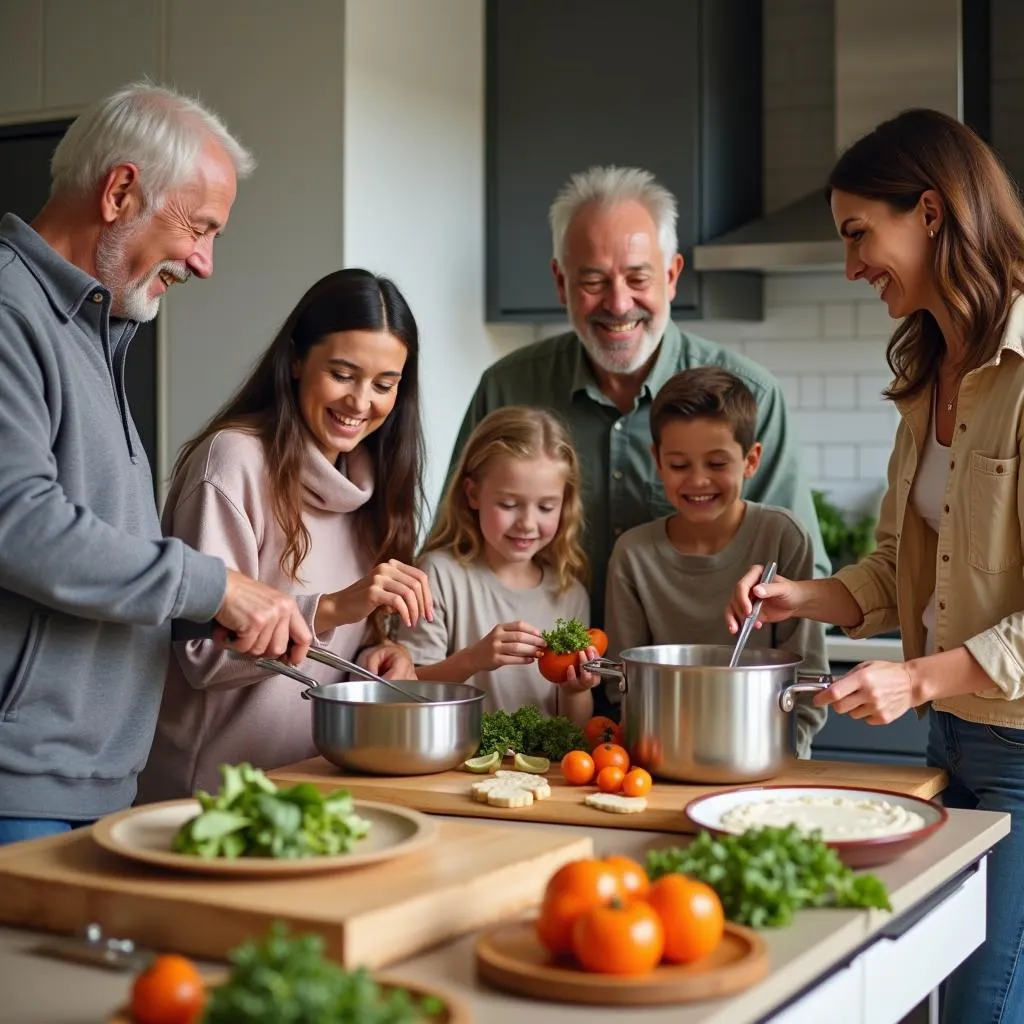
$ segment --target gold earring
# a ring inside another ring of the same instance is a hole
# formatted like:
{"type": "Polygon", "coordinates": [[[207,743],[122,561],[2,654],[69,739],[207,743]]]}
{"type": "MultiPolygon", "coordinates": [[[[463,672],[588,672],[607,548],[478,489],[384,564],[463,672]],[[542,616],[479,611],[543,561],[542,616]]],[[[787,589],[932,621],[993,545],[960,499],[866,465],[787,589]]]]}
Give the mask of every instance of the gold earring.
{"type": "Polygon", "coordinates": [[[935,235],[935,234],[934,230],[929,230],[928,235],[929,239],[934,239],[935,235]]]}

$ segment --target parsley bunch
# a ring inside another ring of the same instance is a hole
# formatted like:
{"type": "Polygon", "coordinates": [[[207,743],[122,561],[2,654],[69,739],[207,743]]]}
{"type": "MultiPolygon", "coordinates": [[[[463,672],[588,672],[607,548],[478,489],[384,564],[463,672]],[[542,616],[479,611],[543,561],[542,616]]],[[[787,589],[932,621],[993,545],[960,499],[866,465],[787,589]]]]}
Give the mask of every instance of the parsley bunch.
{"type": "Polygon", "coordinates": [[[557,654],[575,653],[584,650],[591,645],[592,639],[586,626],[577,618],[569,619],[557,618],[552,629],[542,632],[542,637],[550,650],[557,654]]]}
{"type": "Polygon", "coordinates": [[[226,984],[212,988],[201,1020],[203,1024],[417,1024],[439,1018],[445,1006],[433,996],[417,1001],[404,989],[383,989],[364,968],[349,973],[323,956],[323,937],[313,934],[289,937],[286,927],[277,921],[262,942],[247,941],[228,954],[234,968],[226,984]]]}
{"type": "Polygon", "coordinates": [[[892,910],[885,886],[875,875],[857,875],[841,862],[837,853],[820,838],[820,832],[808,837],[793,826],[749,829],[742,834],[717,837],[702,830],[688,847],[648,851],[645,869],[652,881],[668,873],[681,873],[705,882],[718,893],[727,919],[756,928],[788,925],[797,909],[825,906],[892,910]]]}
{"type": "Polygon", "coordinates": [[[485,713],[482,718],[481,741],[476,756],[483,756],[496,751],[504,756],[509,750],[531,756],[543,756],[553,761],[560,760],[568,752],[575,749],[587,750],[587,746],[582,730],[565,716],[544,717],[535,705],[527,705],[518,709],[510,715],[502,710],[485,713]]]}

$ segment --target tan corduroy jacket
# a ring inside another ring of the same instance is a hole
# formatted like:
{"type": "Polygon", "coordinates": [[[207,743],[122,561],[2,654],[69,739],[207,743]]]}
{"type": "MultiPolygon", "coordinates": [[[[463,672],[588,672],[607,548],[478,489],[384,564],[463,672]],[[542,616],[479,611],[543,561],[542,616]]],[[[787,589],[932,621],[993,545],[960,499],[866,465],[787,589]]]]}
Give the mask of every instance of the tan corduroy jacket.
{"type": "Polygon", "coordinates": [[[836,575],[851,592],[863,612],[865,621],[849,634],[859,639],[900,626],[906,659],[924,656],[926,636],[921,616],[934,590],[936,597],[935,652],[965,646],[999,689],[999,693],[962,695],[934,701],[934,707],[973,722],[1024,729],[1024,478],[1021,461],[1024,444],[1024,298],[1016,299],[999,350],[989,362],[966,375],[960,387],[950,466],[938,536],[916,513],[911,498],[914,476],[929,432],[932,389],[897,405],[901,418],[888,468],[888,487],[880,509],[876,551],[856,565],[843,568],[836,575]]]}

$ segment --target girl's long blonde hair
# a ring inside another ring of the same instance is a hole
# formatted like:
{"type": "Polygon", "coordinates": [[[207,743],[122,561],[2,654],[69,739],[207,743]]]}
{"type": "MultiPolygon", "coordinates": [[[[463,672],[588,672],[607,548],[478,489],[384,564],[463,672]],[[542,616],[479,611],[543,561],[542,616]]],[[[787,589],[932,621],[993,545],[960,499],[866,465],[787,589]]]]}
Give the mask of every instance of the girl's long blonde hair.
{"type": "Polygon", "coordinates": [[[587,563],[580,541],[583,524],[579,462],[567,429],[552,413],[541,409],[521,406],[508,406],[490,413],[474,429],[464,447],[444,495],[435,525],[424,546],[422,554],[435,550],[448,550],[462,565],[468,565],[480,558],[485,544],[475,511],[470,507],[466,490],[466,481],[481,482],[490,463],[496,458],[507,457],[526,460],[546,457],[564,466],[565,487],[559,524],[554,537],[533,559],[553,571],[559,592],[564,592],[576,581],[587,583],[589,578],[587,563]]]}

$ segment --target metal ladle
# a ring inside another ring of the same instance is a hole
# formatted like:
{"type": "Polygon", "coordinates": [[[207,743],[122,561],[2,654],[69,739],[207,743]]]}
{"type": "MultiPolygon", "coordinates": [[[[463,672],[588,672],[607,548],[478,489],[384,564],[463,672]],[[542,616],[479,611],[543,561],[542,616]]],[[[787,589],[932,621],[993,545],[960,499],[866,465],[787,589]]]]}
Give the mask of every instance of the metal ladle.
{"type": "MultiPolygon", "coordinates": [[[[744,621],[729,663],[730,668],[737,667],[742,653],[756,622],[762,607],[763,599],[757,599],[754,603],[751,612],[744,621]]],[[[777,562],[769,562],[764,569],[759,584],[769,584],[774,579],[777,571],[777,562]]]]}

